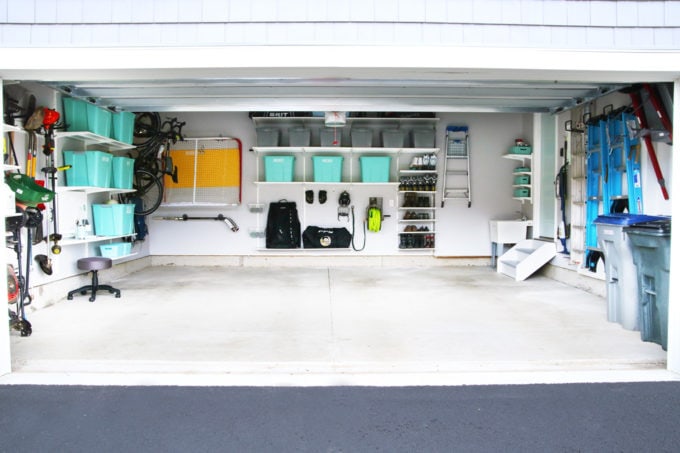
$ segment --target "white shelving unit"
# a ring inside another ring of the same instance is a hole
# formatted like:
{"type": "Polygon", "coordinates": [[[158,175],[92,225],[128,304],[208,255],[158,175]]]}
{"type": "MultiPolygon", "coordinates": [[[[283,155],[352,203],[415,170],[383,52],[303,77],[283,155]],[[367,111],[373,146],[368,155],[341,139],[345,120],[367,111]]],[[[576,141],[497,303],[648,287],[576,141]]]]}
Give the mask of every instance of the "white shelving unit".
{"type": "MultiPolygon", "coordinates": [[[[92,204],[106,202],[112,195],[135,192],[133,189],[124,189],[87,186],[66,186],[62,178],[63,172],[58,175],[56,190],[57,211],[59,230],[64,239],[59,243],[63,246],[87,245],[112,241],[134,235],[104,236],[96,236],[90,233],[84,239],[76,239],[74,227],[76,220],[86,218],[93,229],[94,221],[92,214],[92,204]]],[[[63,150],[98,150],[114,153],[119,153],[133,148],[135,146],[89,132],[56,132],[55,137],[55,154],[56,161],[61,162],[63,150]]],[[[94,250],[87,247],[83,250],[83,254],[94,254],[94,250]]],[[[121,259],[132,255],[116,258],[121,259]]]]}
{"type": "MultiPolygon", "coordinates": [[[[436,223],[436,197],[438,181],[438,172],[436,163],[434,166],[428,164],[425,169],[414,169],[411,164],[406,168],[399,168],[400,187],[398,192],[399,214],[399,250],[410,252],[416,251],[425,252],[433,252],[435,247],[436,223]]],[[[438,149],[431,151],[430,155],[438,162],[438,149]]]]}
{"type": "Polygon", "coordinates": [[[518,176],[529,176],[529,183],[525,184],[512,184],[513,195],[516,189],[526,188],[529,189],[529,196],[513,196],[513,199],[523,202],[527,202],[532,203],[533,197],[533,190],[532,185],[533,181],[532,170],[532,154],[520,154],[508,153],[501,156],[504,158],[520,162],[520,167],[525,167],[529,169],[528,171],[513,171],[513,179],[518,176]]]}
{"type": "MultiPolygon", "coordinates": [[[[398,217],[395,232],[399,239],[396,243],[396,251],[420,252],[430,254],[434,252],[435,218],[436,207],[435,202],[437,183],[435,182],[434,190],[401,190],[400,178],[404,177],[423,178],[430,175],[436,179],[438,173],[437,164],[434,169],[420,170],[410,169],[409,164],[414,157],[425,155],[439,155],[439,148],[391,147],[372,146],[368,147],[334,146],[287,146],[288,140],[285,134],[287,128],[303,126],[311,130],[311,143],[317,143],[318,129],[324,128],[324,117],[253,117],[254,126],[278,127],[282,133],[281,142],[283,146],[256,146],[251,149],[257,156],[257,180],[253,182],[257,188],[257,206],[263,206],[262,198],[267,196],[269,188],[298,187],[310,189],[328,187],[340,191],[346,188],[387,187],[396,196],[398,217]],[[262,157],[268,155],[295,156],[293,182],[273,182],[265,181],[262,162],[262,157]],[[342,182],[314,182],[312,157],[320,155],[337,155],[343,157],[342,182]],[[388,182],[361,182],[360,161],[361,156],[391,156],[390,177],[388,182]],[[403,207],[407,192],[428,200],[428,207],[403,207]],[[418,212],[419,218],[404,218],[407,212],[418,212]]],[[[348,117],[346,127],[338,129],[341,144],[349,143],[351,126],[373,129],[373,144],[378,143],[382,129],[400,128],[405,131],[409,128],[431,127],[433,130],[439,118],[376,118],[348,117]]],[[[251,237],[261,239],[264,235],[264,228],[257,228],[250,232],[251,237]]],[[[304,229],[306,207],[300,210],[301,223],[304,229]]],[[[320,251],[311,249],[293,249],[292,251],[302,250],[312,253],[320,251]]],[[[347,253],[347,251],[335,249],[335,253],[347,253]]],[[[262,209],[258,214],[262,214],[266,209],[262,209]]],[[[271,250],[262,248],[263,252],[271,250]]]]}

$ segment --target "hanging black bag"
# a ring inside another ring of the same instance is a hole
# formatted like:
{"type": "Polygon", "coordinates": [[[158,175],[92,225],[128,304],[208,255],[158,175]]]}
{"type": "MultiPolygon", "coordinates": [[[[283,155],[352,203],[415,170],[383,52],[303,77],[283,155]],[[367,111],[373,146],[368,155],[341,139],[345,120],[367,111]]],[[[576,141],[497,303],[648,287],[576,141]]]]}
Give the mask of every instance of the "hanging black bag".
{"type": "Polygon", "coordinates": [[[301,244],[301,227],[295,202],[289,202],[285,200],[269,203],[266,232],[266,248],[282,249],[295,248],[300,248],[301,244]]]}
{"type": "Polygon", "coordinates": [[[349,231],[345,228],[326,228],[315,226],[308,226],[303,233],[303,244],[304,248],[347,248],[350,246],[352,237],[349,231]]]}

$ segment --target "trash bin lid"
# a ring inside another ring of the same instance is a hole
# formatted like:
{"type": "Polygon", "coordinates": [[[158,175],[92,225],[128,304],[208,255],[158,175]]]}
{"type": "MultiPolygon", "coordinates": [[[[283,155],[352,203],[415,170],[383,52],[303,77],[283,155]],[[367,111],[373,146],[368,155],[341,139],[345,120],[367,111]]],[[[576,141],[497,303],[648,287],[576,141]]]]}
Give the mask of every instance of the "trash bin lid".
{"type": "Polygon", "coordinates": [[[594,221],[595,224],[617,225],[624,226],[633,225],[641,223],[662,220],[666,219],[666,217],[658,216],[653,216],[641,214],[615,213],[598,216],[594,221]]]}
{"type": "Polygon", "coordinates": [[[640,223],[623,228],[625,232],[631,234],[638,234],[650,236],[670,236],[671,222],[670,217],[658,220],[640,223]]]}

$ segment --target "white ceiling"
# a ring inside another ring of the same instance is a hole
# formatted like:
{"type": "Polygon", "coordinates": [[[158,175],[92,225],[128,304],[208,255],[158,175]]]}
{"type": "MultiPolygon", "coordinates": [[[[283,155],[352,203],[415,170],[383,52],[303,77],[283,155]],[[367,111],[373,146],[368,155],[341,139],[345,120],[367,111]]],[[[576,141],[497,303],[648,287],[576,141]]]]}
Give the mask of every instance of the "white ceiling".
{"type": "Polygon", "coordinates": [[[81,98],[89,98],[100,105],[131,111],[246,111],[261,110],[298,111],[382,111],[549,112],[571,107],[636,82],[668,82],[680,77],[677,53],[578,52],[526,49],[398,47],[275,47],[244,46],[235,48],[21,49],[0,49],[0,77],[6,80],[22,80],[39,82],[81,98]]]}
{"type": "Polygon", "coordinates": [[[90,81],[68,80],[49,82],[50,86],[77,97],[94,99],[99,105],[112,106],[129,111],[208,111],[295,110],[386,111],[440,111],[539,112],[548,112],[560,108],[566,108],[617,89],[624,85],[609,83],[580,83],[551,81],[525,82],[502,80],[478,80],[452,81],[423,78],[395,80],[387,76],[369,79],[357,77],[335,78],[206,78],[198,76],[193,78],[149,81],[139,79],[90,81]]]}

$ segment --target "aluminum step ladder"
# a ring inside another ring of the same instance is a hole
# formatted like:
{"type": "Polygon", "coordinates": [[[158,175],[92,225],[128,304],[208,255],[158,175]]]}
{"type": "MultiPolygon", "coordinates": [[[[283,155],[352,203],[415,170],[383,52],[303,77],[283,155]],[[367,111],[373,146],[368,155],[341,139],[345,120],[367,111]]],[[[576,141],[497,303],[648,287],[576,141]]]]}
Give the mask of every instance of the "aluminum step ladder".
{"type": "Polygon", "coordinates": [[[609,152],[608,167],[609,178],[607,182],[609,186],[608,190],[610,201],[609,212],[627,212],[633,214],[641,214],[643,210],[641,179],[641,160],[640,139],[634,135],[633,129],[637,128],[637,123],[631,109],[626,107],[612,113],[607,120],[607,132],[609,152]]]}
{"type": "Polygon", "coordinates": [[[470,152],[468,126],[461,126],[449,125],[446,129],[445,144],[446,142],[446,154],[444,160],[444,169],[442,189],[442,196],[441,207],[444,207],[446,200],[466,200],[468,204],[468,208],[471,207],[470,157],[470,152]]]}
{"type": "Polygon", "coordinates": [[[643,89],[648,95],[648,100],[652,105],[663,126],[668,137],[672,143],[672,122],[661,99],[660,100],[656,86],[648,84],[642,84],[642,88],[634,86],[629,93],[633,107],[633,111],[637,118],[639,125],[639,131],[642,135],[646,146],[648,155],[651,163],[664,199],[668,200],[669,196],[662,170],[658,161],[649,127],[649,123],[644,109],[642,95],[643,89]]]}
{"type": "Polygon", "coordinates": [[[586,210],[585,235],[585,258],[583,264],[586,269],[595,272],[598,261],[602,255],[602,251],[598,249],[597,240],[597,230],[594,221],[600,214],[608,214],[609,201],[607,192],[608,188],[604,181],[607,163],[607,155],[606,118],[603,114],[598,116],[585,118],[586,130],[586,210]],[[605,205],[607,208],[605,213],[605,205]]]}

